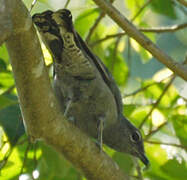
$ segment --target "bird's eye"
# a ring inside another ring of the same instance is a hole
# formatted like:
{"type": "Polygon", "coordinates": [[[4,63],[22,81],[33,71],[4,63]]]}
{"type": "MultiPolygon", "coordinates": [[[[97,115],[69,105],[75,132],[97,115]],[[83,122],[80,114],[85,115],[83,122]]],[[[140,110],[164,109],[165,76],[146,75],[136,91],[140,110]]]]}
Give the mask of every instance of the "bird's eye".
{"type": "Polygon", "coordinates": [[[72,19],[72,15],[70,11],[66,9],[63,9],[59,11],[61,15],[60,16],[62,19],[67,18],[72,19]]]}
{"type": "Polygon", "coordinates": [[[72,14],[70,12],[68,16],[71,20],[72,18],[72,14]]]}
{"type": "Polygon", "coordinates": [[[67,18],[72,19],[72,15],[70,11],[67,11],[65,15],[66,15],[67,18]]]}
{"type": "Polygon", "coordinates": [[[141,134],[137,131],[136,131],[130,136],[132,137],[130,137],[132,142],[137,142],[141,140],[141,134]]]}

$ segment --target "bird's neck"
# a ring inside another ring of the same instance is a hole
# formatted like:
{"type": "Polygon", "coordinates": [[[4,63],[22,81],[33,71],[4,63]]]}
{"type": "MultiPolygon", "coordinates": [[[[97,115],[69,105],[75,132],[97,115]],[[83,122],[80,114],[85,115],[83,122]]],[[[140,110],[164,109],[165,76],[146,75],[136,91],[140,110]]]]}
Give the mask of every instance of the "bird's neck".
{"type": "Polygon", "coordinates": [[[121,123],[117,122],[110,127],[105,130],[103,135],[103,139],[104,143],[108,145],[110,147],[117,150],[118,149],[119,149],[120,144],[118,144],[118,143],[120,139],[120,124],[121,123]]]}

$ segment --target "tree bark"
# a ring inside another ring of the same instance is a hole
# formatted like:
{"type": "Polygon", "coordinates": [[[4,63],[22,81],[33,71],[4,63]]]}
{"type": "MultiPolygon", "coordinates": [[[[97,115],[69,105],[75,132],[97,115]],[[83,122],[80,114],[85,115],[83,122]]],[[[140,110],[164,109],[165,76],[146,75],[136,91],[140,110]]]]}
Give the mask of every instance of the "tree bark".
{"type": "MultiPolygon", "coordinates": [[[[32,140],[43,139],[44,141],[52,146],[61,153],[79,169],[81,170],[88,179],[99,180],[104,180],[108,179],[113,180],[125,180],[129,178],[123,173],[115,162],[103,152],[100,152],[99,147],[96,146],[89,137],[84,134],[77,128],[67,121],[61,112],[52,90],[46,68],[44,62],[39,41],[32,23],[30,15],[21,0],[4,0],[1,5],[12,10],[5,16],[4,22],[8,21],[11,25],[10,33],[6,36],[6,44],[10,58],[16,85],[19,100],[24,121],[27,131],[32,140]]],[[[5,38],[0,38],[2,43],[5,38]]],[[[0,32],[2,30],[0,26],[0,32]]]]}

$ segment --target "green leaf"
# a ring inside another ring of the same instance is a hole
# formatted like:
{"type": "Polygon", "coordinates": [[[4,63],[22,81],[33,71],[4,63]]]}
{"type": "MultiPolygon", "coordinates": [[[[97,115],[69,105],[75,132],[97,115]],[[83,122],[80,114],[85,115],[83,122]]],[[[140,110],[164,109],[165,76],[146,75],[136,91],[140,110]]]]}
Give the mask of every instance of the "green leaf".
{"type": "Polygon", "coordinates": [[[147,144],[146,142],[145,147],[146,153],[150,161],[151,166],[150,167],[145,173],[145,177],[148,177],[148,179],[153,180],[171,180],[173,179],[168,179],[167,175],[161,171],[160,167],[167,162],[167,154],[165,150],[159,145],[147,144]]]}
{"type": "Polygon", "coordinates": [[[168,175],[168,177],[169,175],[171,179],[178,180],[182,180],[187,179],[187,165],[185,161],[183,161],[179,163],[176,159],[173,159],[168,161],[163,165],[161,167],[162,171],[168,175]]]}
{"type": "Polygon", "coordinates": [[[117,152],[113,155],[112,159],[119,165],[119,166],[126,174],[130,174],[130,172],[131,172],[134,165],[132,158],[130,155],[125,154],[117,152]]]}
{"type": "Polygon", "coordinates": [[[20,136],[24,134],[24,129],[22,120],[21,116],[21,112],[18,104],[14,105],[12,105],[0,110],[0,123],[4,130],[11,144],[15,144],[20,136]]]}
{"type": "Polygon", "coordinates": [[[14,80],[12,74],[9,72],[0,72],[0,77],[1,81],[0,82],[0,86],[4,87],[4,88],[12,86],[14,84],[14,80]]]}
{"type": "Polygon", "coordinates": [[[13,100],[12,99],[7,97],[7,96],[0,95],[0,110],[14,104],[17,104],[17,101],[13,100]]]}
{"type": "Polygon", "coordinates": [[[144,106],[140,106],[142,107],[137,107],[132,113],[130,117],[131,121],[134,123],[136,124],[134,125],[139,125],[145,117],[149,111],[150,109],[150,107],[146,106],[148,107],[144,106]]]}
{"type": "Polygon", "coordinates": [[[168,178],[162,177],[162,176],[159,172],[155,171],[156,172],[147,173],[149,179],[154,180],[168,180],[168,178]]]}
{"type": "Polygon", "coordinates": [[[38,168],[39,168],[40,174],[40,179],[53,180],[65,179],[72,180],[77,179],[78,175],[79,175],[77,172],[68,161],[64,159],[65,158],[53,149],[53,148],[42,143],[41,142],[42,156],[40,160],[38,168]]]}
{"type": "Polygon", "coordinates": [[[182,115],[178,114],[171,117],[172,121],[176,134],[176,135],[179,139],[182,145],[187,146],[187,117],[186,115],[182,115]]]}
{"type": "Polygon", "coordinates": [[[22,165],[22,161],[20,160],[18,151],[16,147],[14,147],[12,152],[9,158],[8,157],[8,162],[6,164],[1,170],[0,179],[5,180],[16,180],[18,179],[18,175],[21,169],[22,165]]]}
{"type": "Polygon", "coordinates": [[[87,33],[89,28],[91,27],[98,15],[98,9],[95,8],[90,10],[85,11],[79,15],[76,19],[74,23],[75,29],[80,33],[81,37],[85,37],[85,36],[87,33]]]}
{"type": "Polygon", "coordinates": [[[124,105],[124,113],[126,116],[130,116],[133,112],[138,106],[133,104],[127,104],[129,105],[124,105]]]}
{"type": "Polygon", "coordinates": [[[125,3],[130,10],[132,14],[131,17],[135,15],[139,10],[141,6],[144,6],[142,5],[146,2],[144,0],[140,0],[136,1],[132,0],[134,1],[130,0],[126,0],[125,3]]]}
{"type": "Polygon", "coordinates": [[[165,15],[172,19],[176,19],[177,18],[173,3],[171,0],[155,0],[151,2],[151,6],[152,10],[160,14],[165,15]]]}
{"type": "Polygon", "coordinates": [[[7,65],[3,59],[1,57],[0,59],[0,72],[5,71],[6,71],[7,67],[7,65]]]}
{"type": "MultiPolygon", "coordinates": [[[[5,63],[9,64],[9,60],[8,62],[9,58],[8,53],[6,48],[5,45],[2,45],[0,48],[0,59],[2,59],[5,63]]],[[[1,72],[1,71],[0,70],[0,72],[1,72]]]]}
{"type": "Polygon", "coordinates": [[[116,56],[114,56],[113,52],[113,48],[109,47],[106,52],[106,58],[105,56],[104,61],[106,65],[109,69],[109,70],[113,75],[114,78],[118,85],[124,86],[127,79],[128,71],[127,65],[126,64],[124,60],[120,54],[119,54],[116,56]]]}

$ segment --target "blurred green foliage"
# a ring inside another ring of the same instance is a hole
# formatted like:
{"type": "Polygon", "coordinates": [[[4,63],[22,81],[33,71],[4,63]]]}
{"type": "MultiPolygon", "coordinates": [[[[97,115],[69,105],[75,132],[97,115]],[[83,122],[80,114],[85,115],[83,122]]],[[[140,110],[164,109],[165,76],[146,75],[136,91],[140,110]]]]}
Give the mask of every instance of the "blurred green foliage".
{"type": "MultiPolygon", "coordinates": [[[[128,155],[119,153],[105,146],[104,149],[118,164],[122,169],[134,179],[142,179],[140,175],[147,180],[182,180],[187,179],[187,111],[186,104],[187,94],[181,92],[181,87],[185,88],[186,83],[177,79],[171,84],[166,91],[166,87],[171,78],[166,78],[172,74],[161,64],[154,59],[149,53],[133,40],[126,35],[116,38],[111,38],[99,43],[95,42],[109,35],[121,32],[121,29],[112,21],[108,17],[104,17],[95,30],[88,43],[92,49],[103,61],[112,73],[121,90],[124,102],[124,114],[138,127],[149,113],[152,112],[143,125],[141,129],[145,139],[145,149],[152,165],[147,171],[139,171],[143,166],[142,164],[128,155]],[[152,108],[164,91],[164,94],[157,106],[152,111],[152,108]]],[[[28,142],[24,129],[12,72],[6,47],[2,46],[0,49],[0,179],[7,180],[11,180],[18,179],[23,180],[27,179],[54,180],[76,180],[85,179],[72,165],[54,150],[41,142],[31,145],[28,142]]],[[[130,19],[133,19],[136,26],[141,27],[159,27],[170,24],[179,24],[184,22],[185,18],[185,11],[181,11],[181,5],[175,3],[169,0],[154,0],[150,1],[140,0],[132,0],[120,1],[116,0],[115,5],[121,12],[130,19]],[[141,9],[141,11],[137,17],[136,16],[141,9]]],[[[95,21],[100,14],[100,9],[96,7],[91,0],[74,3],[75,1],[71,0],[69,6],[74,16],[75,28],[81,35],[85,39],[95,21]]],[[[179,32],[162,34],[152,33],[145,33],[148,37],[163,49],[167,53],[172,56],[178,61],[183,61],[187,45],[187,39],[183,37],[187,30],[184,29],[179,32]]],[[[56,9],[63,8],[65,1],[62,2],[56,1],[39,0],[33,9],[32,14],[49,9],[56,9]]],[[[29,8],[32,2],[24,0],[25,4],[29,8]]],[[[46,53],[44,57],[49,57],[46,53]]]]}

